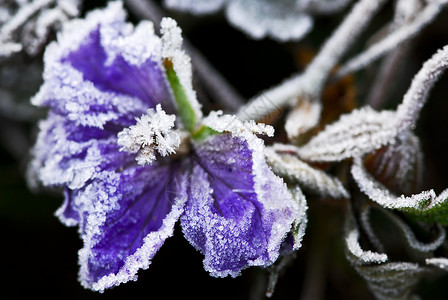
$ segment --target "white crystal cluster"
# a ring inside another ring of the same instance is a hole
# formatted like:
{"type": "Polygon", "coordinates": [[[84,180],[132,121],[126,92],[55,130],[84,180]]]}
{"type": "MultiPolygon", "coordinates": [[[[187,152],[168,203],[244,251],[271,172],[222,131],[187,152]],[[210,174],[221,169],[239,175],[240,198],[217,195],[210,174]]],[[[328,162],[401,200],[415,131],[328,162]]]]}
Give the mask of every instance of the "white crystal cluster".
{"type": "Polygon", "coordinates": [[[148,109],[147,113],[139,118],[136,118],[137,123],[125,129],[118,133],[118,138],[117,143],[121,146],[120,151],[126,151],[132,153],[137,153],[136,160],[139,165],[152,164],[156,159],[156,152],[162,156],[167,156],[175,153],[181,142],[180,134],[173,129],[176,117],[175,115],[169,115],[162,109],[159,103],[155,109],[148,109]]]}

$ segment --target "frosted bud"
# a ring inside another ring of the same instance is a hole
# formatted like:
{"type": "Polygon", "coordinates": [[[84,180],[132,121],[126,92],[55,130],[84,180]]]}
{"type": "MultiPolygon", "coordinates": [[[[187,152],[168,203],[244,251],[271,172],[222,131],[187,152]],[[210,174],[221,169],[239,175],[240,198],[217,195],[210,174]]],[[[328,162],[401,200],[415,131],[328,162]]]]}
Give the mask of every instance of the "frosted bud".
{"type": "Polygon", "coordinates": [[[169,115],[162,109],[159,103],[154,111],[154,109],[148,109],[147,113],[136,119],[137,123],[136,124],[124,129],[118,133],[118,138],[117,142],[120,147],[121,145],[120,151],[126,151],[132,153],[137,153],[136,160],[139,165],[152,164],[156,159],[156,152],[162,156],[167,156],[175,153],[181,142],[180,134],[177,130],[173,130],[176,115],[169,115]]]}

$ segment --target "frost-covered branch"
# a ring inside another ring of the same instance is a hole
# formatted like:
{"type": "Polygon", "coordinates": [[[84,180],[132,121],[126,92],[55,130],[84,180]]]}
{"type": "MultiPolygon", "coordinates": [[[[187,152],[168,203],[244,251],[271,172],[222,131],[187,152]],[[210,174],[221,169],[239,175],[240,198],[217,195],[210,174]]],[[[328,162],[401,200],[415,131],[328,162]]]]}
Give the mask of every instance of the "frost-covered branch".
{"type": "Polygon", "coordinates": [[[6,4],[0,7],[4,12],[4,14],[9,16],[1,26],[0,31],[0,57],[7,57],[17,52],[24,50],[29,54],[33,55],[38,52],[44,43],[51,29],[59,29],[62,23],[73,17],[77,16],[79,13],[80,0],[37,0],[33,1],[17,1],[18,10],[9,12],[6,4]]]}
{"type": "Polygon", "coordinates": [[[431,23],[442,10],[444,6],[448,3],[448,1],[444,0],[445,1],[438,1],[429,3],[413,21],[401,27],[391,33],[380,41],[376,43],[360,54],[346,62],[337,72],[335,75],[336,78],[340,78],[345,76],[350,73],[355,72],[365,67],[393,49],[397,47],[402,43],[414,37],[427,25],[431,23]]]}
{"type": "Polygon", "coordinates": [[[331,71],[346,52],[369,23],[373,16],[387,0],[362,0],[355,4],[351,11],[342,23],[325,44],[303,74],[299,74],[294,76],[280,84],[262,93],[261,95],[254,98],[245,106],[239,110],[238,116],[243,119],[250,117],[256,119],[264,116],[270,113],[276,107],[282,107],[300,97],[313,99],[313,101],[318,99],[324,85],[331,71]],[[274,107],[261,105],[266,97],[274,103],[274,107]]]}
{"type": "Polygon", "coordinates": [[[446,46],[440,50],[424,63],[422,68],[415,76],[410,87],[404,96],[402,103],[397,107],[397,127],[399,131],[409,130],[409,129],[414,127],[418,119],[419,114],[425,103],[430,91],[435,83],[440,77],[448,66],[448,46],[446,46]]]}

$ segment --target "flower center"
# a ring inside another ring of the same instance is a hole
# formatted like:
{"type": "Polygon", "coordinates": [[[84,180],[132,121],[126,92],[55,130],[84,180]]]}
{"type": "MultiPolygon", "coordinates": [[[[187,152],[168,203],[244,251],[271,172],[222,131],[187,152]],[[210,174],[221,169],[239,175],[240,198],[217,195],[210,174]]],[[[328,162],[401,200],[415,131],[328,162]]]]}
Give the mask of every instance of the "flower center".
{"type": "MultiPolygon", "coordinates": [[[[120,151],[125,151],[138,154],[135,159],[139,165],[151,164],[160,156],[165,157],[176,153],[182,142],[188,138],[186,133],[177,129],[173,129],[176,115],[169,115],[162,109],[159,103],[155,109],[148,109],[147,113],[136,119],[136,124],[124,129],[118,133],[118,138],[117,142],[120,147],[120,151]]],[[[182,153],[184,149],[180,149],[182,153]]]]}

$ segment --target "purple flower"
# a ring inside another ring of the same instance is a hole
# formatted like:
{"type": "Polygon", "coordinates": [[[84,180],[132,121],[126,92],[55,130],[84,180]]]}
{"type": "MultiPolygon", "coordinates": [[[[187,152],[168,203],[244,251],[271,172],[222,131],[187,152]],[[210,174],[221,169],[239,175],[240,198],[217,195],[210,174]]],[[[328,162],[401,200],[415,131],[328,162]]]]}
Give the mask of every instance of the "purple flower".
{"type": "Polygon", "coordinates": [[[57,41],[49,46],[45,54],[44,82],[39,92],[32,100],[34,104],[49,107],[48,118],[40,123],[40,131],[34,150],[30,171],[44,186],[62,186],[65,190],[65,201],[56,214],[68,227],[77,225],[85,247],[79,251],[80,279],[83,286],[99,291],[137,278],[137,270],[148,268],[154,255],[173,232],[176,221],[180,219],[183,232],[188,241],[205,256],[204,267],[215,277],[236,276],[248,266],[268,266],[277,259],[281,245],[296,219],[303,215],[284,182],[271,171],[265,161],[263,141],[255,133],[273,134],[271,127],[251,122],[242,123],[235,117],[216,112],[204,119],[191,84],[191,67],[188,58],[181,49],[180,30],[172,19],[162,21],[162,38],[155,36],[152,23],[144,22],[135,27],[125,22],[125,15],[120,2],[112,2],[105,10],[91,12],[84,20],[76,20],[67,24],[57,41]],[[182,93],[190,101],[186,104],[177,101],[178,93],[182,93]],[[172,74],[179,85],[173,85],[172,74]],[[204,130],[212,133],[203,135],[204,130]]]}

